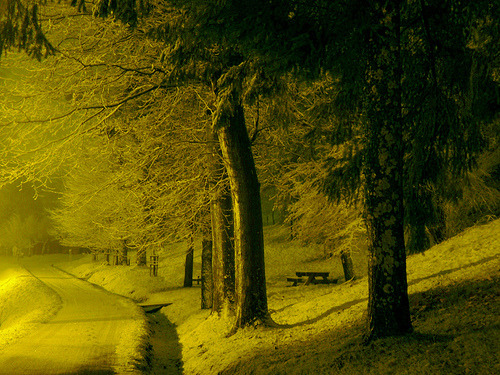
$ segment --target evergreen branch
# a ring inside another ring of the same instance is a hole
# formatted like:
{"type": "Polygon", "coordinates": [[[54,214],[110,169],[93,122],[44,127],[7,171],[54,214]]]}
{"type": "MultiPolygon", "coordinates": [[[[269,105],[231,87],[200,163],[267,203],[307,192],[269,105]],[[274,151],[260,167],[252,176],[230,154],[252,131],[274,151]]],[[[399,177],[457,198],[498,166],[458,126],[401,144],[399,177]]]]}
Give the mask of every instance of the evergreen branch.
{"type": "Polygon", "coordinates": [[[56,16],[49,15],[44,13],[43,17],[40,17],[40,21],[43,22],[50,21],[52,22],[57,21],[61,21],[66,19],[79,17],[88,16],[91,14],[87,12],[88,13],[78,13],[66,15],[56,16]]]}
{"type": "Polygon", "coordinates": [[[434,40],[431,33],[429,21],[425,11],[425,5],[422,0],[420,0],[421,12],[422,20],[429,47],[430,66],[432,77],[433,84],[436,90],[438,87],[436,68],[436,64],[437,59],[435,53],[435,49],[438,47],[434,40]]]}

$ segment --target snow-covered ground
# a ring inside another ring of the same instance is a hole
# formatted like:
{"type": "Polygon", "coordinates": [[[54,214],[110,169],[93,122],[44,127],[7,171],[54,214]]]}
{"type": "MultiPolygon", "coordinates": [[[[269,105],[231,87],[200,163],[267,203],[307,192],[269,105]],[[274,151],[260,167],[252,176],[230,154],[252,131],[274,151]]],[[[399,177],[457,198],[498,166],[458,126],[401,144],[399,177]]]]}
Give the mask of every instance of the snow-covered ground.
{"type": "Polygon", "coordinates": [[[36,328],[40,324],[45,321],[50,320],[61,307],[61,301],[59,296],[44,284],[37,279],[32,277],[26,270],[14,262],[12,258],[0,257],[0,352],[6,347],[36,328]]]}
{"type": "Polygon", "coordinates": [[[50,261],[61,257],[47,257],[35,256],[20,260],[19,264],[12,264],[12,259],[5,258],[1,259],[2,269],[0,285],[0,336],[2,344],[0,348],[0,375],[30,374],[35,375],[90,373],[115,374],[139,374],[137,367],[142,364],[148,339],[148,328],[144,313],[133,301],[111,293],[74,277],[52,266],[50,261]]]}
{"type": "MultiPolygon", "coordinates": [[[[108,266],[101,261],[92,263],[90,256],[59,257],[57,261],[59,266],[76,275],[112,291],[145,303],[169,302],[173,304],[151,316],[152,341],[155,351],[151,373],[160,374],[256,374],[407,373],[411,374],[488,373],[499,367],[494,363],[490,364],[486,350],[494,354],[500,344],[492,338],[492,326],[498,331],[498,294],[490,298],[488,293],[499,276],[500,219],[487,224],[473,228],[425,252],[408,258],[408,273],[410,297],[417,335],[412,340],[400,341],[382,340],[376,348],[367,349],[359,345],[361,340],[363,315],[366,310],[367,292],[365,257],[362,249],[353,255],[358,279],[334,285],[289,286],[285,278],[303,270],[329,271],[333,277],[342,277],[342,268],[338,258],[321,259],[321,249],[303,247],[287,239],[286,230],[277,226],[266,228],[266,269],[268,281],[269,308],[276,327],[249,327],[229,336],[232,327],[230,318],[210,315],[208,311],[200,310],[200,287],[182,288],[183,267],[185,244],[180,243],[160,252],[159,278],[151,278],[147,268],[131,266],[108,266]],[[454,310],[446,304],[453,294],[462,295],[465,290],[468,299],[461,302],[470,308],[472,323],[480,318],[484,332],[467,334],[460,331],[457,324],[451,328],[451,314],[462,314],[462,305],[454,310]],[[481,283],[486,283],[490,288],[484,296],[484,308],[478,316],[471,314],[481,283]],[[463,367],[453,369],[453,363],[439,364],[440,358],[451,357],[463,367]],[[477,346],[481,343],[486,347],[481,353],[471,354],[465,346],[477,346]],[[430,350],[443,351],[436,357],[431,357],[430,350]],[[406,353],[404,357],[397,357],[396,352],[406,353]],[[423,369],[418,366],[427,361],[427,366],[423,369]],[[449,321],[443,322],[445,315],[449,321]]],[[[195,277],[199,272],[199,250],[195,262],[195,277]]]]}

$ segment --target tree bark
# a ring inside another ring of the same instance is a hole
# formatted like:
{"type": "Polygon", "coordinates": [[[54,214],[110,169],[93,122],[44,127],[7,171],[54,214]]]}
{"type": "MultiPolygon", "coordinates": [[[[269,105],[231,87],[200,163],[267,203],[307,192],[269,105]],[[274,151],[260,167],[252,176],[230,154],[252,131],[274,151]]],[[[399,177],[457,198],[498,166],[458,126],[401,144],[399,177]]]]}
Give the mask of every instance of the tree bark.
{"type": "Polygon", "coordinates": [[[347,251],[342,251],[340,254],[341,261],[343,268],[345,278],[345,282],[346,281],[353,279],[355,276],[353,262],[349,251],[345,250],[347,251]]]}
{"type": "Polygon", "coordinates": [[[123,241],[122,246],[119,252],[118,257],[118,261],[120,265],[127,265],[127,262],[128,248],[125,241],[123,241]]]}
{"type": "Polygon", "coordinates": [[[368,49],[370,53],[366,79],[367,85],[365,106],[368,121],[365,171],[366,185],[366,196],[365,215],[369,244],[369,270],[368,339],[404,334],[412,331],[407,290],[406,260],[404,237],[403,184],[403,158],[404,154],[402,132],[401,101],[401,82],[402,74],[400,48],[400,26],[401,0],[393,0],[373,8],[374,24],[371,31],[368,49]]]}
{"type": "Polygon", "coordinates": [[[201,309],[208,309],[212,308],[213,302],[213,286],[212,263],[212,245],[213,243],[211,238],[204,238],[202,241],[202,249],[201,272],[201,309]]]}
{"type": "Polygon", "coordinates": [[[235,298],[235,276],[234,253],[234,242],[233,209],[230,189],[227,179],[227,175],[221,157],[219,147],[213,148],[212,183],[212,193],[210,206],[212,225],[212,245],[213,298],[212,311],[220,313],[225,310],[233,310],[235,298]]]}
{"type": "Polygon", "coordinates": [[[194,248],[193,237],[190,235],[188,238],[188,248],[186,253],[185,268],[184,287],[192,287],[193,283],[193,270],[194,252],[194,248]]]}
{"type": "Polygon", "coordinates": [[[231,113],[226,113],[226,121],[218,131],[219,141],[230,183],[234,214],[236,295],[236,327],[243,327],[259,321],[264,322],[269,319],[267,300],[264,255],[263,225],[259,183],[245,122],[243,108],[237,94],[233,92],[229,96],[231,113]]]}

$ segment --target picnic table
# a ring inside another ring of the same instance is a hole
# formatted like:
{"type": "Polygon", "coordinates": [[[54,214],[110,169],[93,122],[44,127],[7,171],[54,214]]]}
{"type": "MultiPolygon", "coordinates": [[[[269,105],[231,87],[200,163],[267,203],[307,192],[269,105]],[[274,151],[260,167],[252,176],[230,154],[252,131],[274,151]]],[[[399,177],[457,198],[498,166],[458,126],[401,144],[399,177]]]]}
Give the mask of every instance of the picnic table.
{"type": "Polygon", "coordinates": [[[287,278],[287,281],[293,282],[293,287],[297,285],[304,282],[304,285],[315,284],[323,284],[336,283],[339,279],[328,279],[329,275],[329,272],[313,272],[310,271],[306,272],[296,272],[296,278],[287,278]],[[306,281],[302,277],[307,277],[306,281]]]}

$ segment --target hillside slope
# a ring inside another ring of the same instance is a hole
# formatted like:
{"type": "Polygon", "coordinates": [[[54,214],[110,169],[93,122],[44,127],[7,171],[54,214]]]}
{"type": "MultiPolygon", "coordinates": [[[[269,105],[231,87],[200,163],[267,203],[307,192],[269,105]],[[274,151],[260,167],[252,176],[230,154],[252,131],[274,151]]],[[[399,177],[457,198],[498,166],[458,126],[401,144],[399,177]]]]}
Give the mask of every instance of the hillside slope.
{"type": "MultiPolygon", "coordinates": [[[[498,353],[500,352],[498,315],[500,317],[499,288],[500,219],[487,224],[472,228],[420,254],[408,257],[408,274],[410,298],[415,334],[405,337],[384,339],[367,346],[362,345],[363,315],[366,310],[368,285],[366,277],[337,285],[316,285],[292,287],[287,285],[286,278],[292,271],[309,269],[330,271],[333,276],[340,276],[340,262],[335,259],[321,259],[317,250],[303,247],[287,240],[279,227],[267,228],[266,257],[268,280],[269,306],[276,328],[248,328],[228,337],[232,321],[226,317],[210,316],[209,312],[199,310],[199,288],[183,288],[176,286],[182,269],[182,251],[173,252],[179,257],[166,258],[160,273],[162,277],[151,283],[149,289],[144,281],[146,271],[133,267],[112,267],[89,263],[89,257],[63,265],[67,269],[97,281],[116,292],[132,296],[140,289],[141,300],[152,302],[174,302],[152,318],[156,356],[151,373],[162,374],[312,374],[487,374],[500,373],[498,353]]],[[[364,275],[363,253],[355,254],[358,275],[364,275]]]]}
{"type": "Polygon", "coordinates": [[[230,374],[329,374],[333,373],[372,374],[424,374],[498,373],[499,333],[499,287],[500,220],[471,229],[425,252],[408,258],[409,291],[416,334],[409,337],[381,340],[369,348],[362,345],[362,318],[367,306],[367,278],[334,286],[315,286],[281,289],[271,294],[269,303],[273,318],[281,327],[267,329],[245,329],[230,337],[226,337],[229,327],[224,320],[214,317],[193,316],[177,329],[183,349],[184,368],[188,374],[215,374],[220,372],[230,374]]]}

